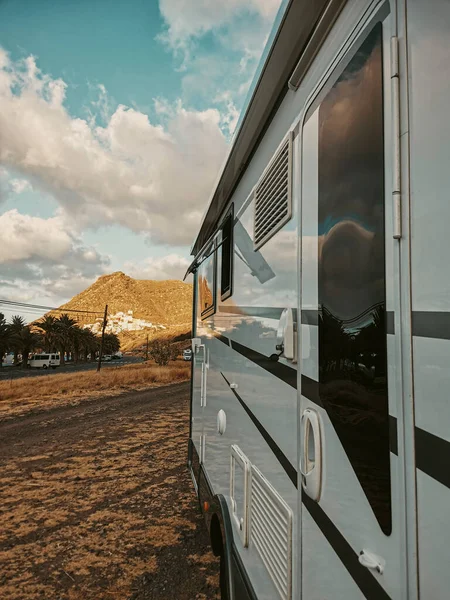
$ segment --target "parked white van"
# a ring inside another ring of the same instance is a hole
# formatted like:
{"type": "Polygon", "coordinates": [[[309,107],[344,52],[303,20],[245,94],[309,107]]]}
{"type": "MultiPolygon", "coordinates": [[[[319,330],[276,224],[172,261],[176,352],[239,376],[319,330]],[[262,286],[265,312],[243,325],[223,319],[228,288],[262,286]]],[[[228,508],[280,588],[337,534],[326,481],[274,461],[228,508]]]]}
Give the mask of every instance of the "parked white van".
{"type": "Polygon", "coordinates": [[[41,368],[46,369],[50,367],[54,369],[61,364],[60,359],[60,355],[56,353],[51,353],[47,354],[36,354],[32,355],[27,365],[31,368],[41,368]]]}

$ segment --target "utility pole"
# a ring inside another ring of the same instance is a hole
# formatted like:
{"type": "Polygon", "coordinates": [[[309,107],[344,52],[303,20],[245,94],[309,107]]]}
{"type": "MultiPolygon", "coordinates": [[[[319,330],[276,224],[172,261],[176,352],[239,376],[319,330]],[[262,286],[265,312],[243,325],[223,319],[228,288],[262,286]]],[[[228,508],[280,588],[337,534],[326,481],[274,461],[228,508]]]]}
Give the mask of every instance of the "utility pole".
{"type": "Polygon", "coordinates": [[[148,357],[149,343],[149,334],[147,334],[146,351],[146,361],[148,361],[148,357]]]}
{"type": "Polygon", "coordinates": [[[107,315],[108,305],[105,305],[104,319],[103,321],[102,334],[100,348],[100,352],[97,370],[97,372],[99,372],[101,368],[102,357],[103,351],[104,341],[105,331],[107,320],[107,315]]]}

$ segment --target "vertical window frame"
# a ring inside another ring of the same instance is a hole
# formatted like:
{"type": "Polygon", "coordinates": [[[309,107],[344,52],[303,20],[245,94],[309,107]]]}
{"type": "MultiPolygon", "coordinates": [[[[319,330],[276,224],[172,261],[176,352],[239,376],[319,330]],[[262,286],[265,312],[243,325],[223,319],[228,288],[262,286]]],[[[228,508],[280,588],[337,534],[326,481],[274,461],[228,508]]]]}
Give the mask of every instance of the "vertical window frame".
{"type": "MultiPolygon", "coordinates": [[[[308,121],[310,116],[321,106],[326,98],[337,82],[348,68],[373,30],[378,24],[382,26],[383,21],[382,14],[377,14],[377,16],[370,21],[352,44],[352,47],[340,61],[327,78],[327,82],[323,85],[313,101],[308,107],[305,114],[303,125],[308,121]]],[[[389,498],[390,522],[383,523],[380,517],[380,511],[371,506],[375,517],[384,535],[390,536],[392,532],[392,527],[394,515],[393,511],[392,478],[393,475],[389,460],[389,498]]],[[[382,97],[386,92],[385,87],[385,77],[383,74],[383,57],[381,61],[382,72],[381,76],[382,82],[382,97]]],[[[389,386],[387,381],[386,385],[387,401],[387,420],[389,424],[389,386]]],[[[369,502],[372,506],[368,493],[359,476],[355,471],[362,489],[366,495],[369,502]]],[[[384,254],[385,268],[385,289],[384,304],[386,307],[386,254],[384,254]]],[[[382,113],[383,133],[383,138],[386,133],[386,123],[384,117],[384,113],[382,113]]],[[[383,38],[384,34],[383,29],[381,29],[381,51],[383,54],[383,38]]],[[[387,211],[387,196],[384,194],[384,211],[387,211]]],[[[386,165],[384,165],[384,177],[386,177],[386,165]]],[[[383,218],[384,228],[387,226],[384,218],[383,218]]],[[[386,229],[384,229],[385,241],[386,245],[386,229]]],[[[344,451],[348,454],[344,444],[343,445],[344,451]]],[[[382,102],[382,111],[384,111],[384,106],[382,102]]],[[[385,190],[385,184],[383,183],[383,190],[385,190]]],[[[323,384],[321,383],[319,375],[319,385],[323,384]]],[[[323,311],[320,307],[320,315],[323,311]]],[[[349,455],[349,459],[352,464],[352,460],[349,455]]],[[[318,202],[320,203],[320,194],[318,202]]],[[[338,434],[338,438],[342,437],[338,434]]],[[[383,149],[385,140],[384,138],[383,149]]]]}
{"type": "Polygon", "coordinates": [[[220,289],[220,298],[222,302],[226,300],[232,296],[233,292],[234,266],[234,204],[232,204],[221,224],[222,238],[221,247],[222,245],[221,256],[220,289]],[[230,223],[229,240],[230,245],[229,250],[230,253],[229,260],[227,267],[229,270],[229,284],[227,289],[223,290],[224,258],[224,242],[223,238],[224,232],[224,228],[227,224],[228,221],[230,223]]]}
{"type": "MultiPolygon", "coordinates": [[[[212,295],[212,305],[200,311],[201,321],[215,314],[217,306],[217,248],[216,239],[214,239],[208,249],[206,253],[207,255],[199,266],[201,268],[201,264],[210,259],[212,260],[213,270],[212,295]]],[[[199,289],[199,301],[202,302],[202,291],[203,290],[199,289]]],[[[198,280],[200,284],[200,276],[198,280]]]]}

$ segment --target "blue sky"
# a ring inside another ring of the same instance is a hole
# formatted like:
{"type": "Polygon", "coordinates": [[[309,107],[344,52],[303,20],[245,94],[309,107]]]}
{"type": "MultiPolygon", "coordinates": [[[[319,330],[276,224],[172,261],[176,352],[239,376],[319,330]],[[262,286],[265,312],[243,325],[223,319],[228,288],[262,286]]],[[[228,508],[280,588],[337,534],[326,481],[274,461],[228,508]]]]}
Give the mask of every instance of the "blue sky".
{"type": "Polygon", "coordinates": [[[0,4],[0,225],[3,251],[0,257],[0,298],[57,306],[92,283],[99,275],[119,270],[137,278],[158,279],[182,277],[189,260],[189,250],[226,153],[240,112],[280,4],[280,0],[228,0],[226,4],[210,0],[135,0],[111,2],[104,0],[38,0],[3,0],[0,4]]]}

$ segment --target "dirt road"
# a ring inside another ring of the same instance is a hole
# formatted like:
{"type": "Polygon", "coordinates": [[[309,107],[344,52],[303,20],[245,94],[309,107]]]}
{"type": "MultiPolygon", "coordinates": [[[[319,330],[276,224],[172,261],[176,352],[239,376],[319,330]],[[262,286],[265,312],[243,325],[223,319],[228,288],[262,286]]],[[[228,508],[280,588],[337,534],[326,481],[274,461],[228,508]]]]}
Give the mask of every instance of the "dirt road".
{"type": "Polygon", "coordinates": [[[209,550],[206,533],[185,465],[188,433],[188,406],[189,384],[184,383],[150,390],[27,415],[0,423],[0,506],[2,511],[0,541],[0,598],[11,600],[107,600],[212,600],[218,598],[218,562],[209,550]]]}

